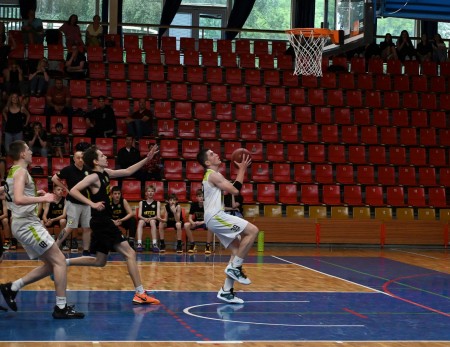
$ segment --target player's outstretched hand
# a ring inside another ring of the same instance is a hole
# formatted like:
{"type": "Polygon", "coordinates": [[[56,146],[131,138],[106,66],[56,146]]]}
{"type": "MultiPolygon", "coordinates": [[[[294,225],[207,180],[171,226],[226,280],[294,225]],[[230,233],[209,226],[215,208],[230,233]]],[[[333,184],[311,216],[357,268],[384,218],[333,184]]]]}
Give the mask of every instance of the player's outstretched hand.
{"type": "Polygon", "coordinates": [[[43,196],[45,202],[51,203],[52,202],[56,202],[57,198],[55,194],[51,193],[46,193],[45,191],[41,190],[36,193],[38,193],[38,195],[43,196]],[[39,194],[39,193],[39,192],[43,192],[45,194],[39,194]]]}
{"type": "Polygon", "coordinates": [[[102,211],[105,208],[104,203],[105,202],[101,201],[99,202],[95,202],[92,206],[92,208],[98,211],[102,211]]]}
{"type": "Polygon", "coordinates": [[[242,161],[240,163],[235,161],[234,163],[238,166],[239,169],[245,169],[251,165],[252,161],[251,156],[244,154],[242,156],[242,161]]]}
{"type": "Polygon", "coordinates": [[[147,159],[150,160],[154,157],[155,154],[159,152],[159,148],[156,144],[152,146],[148,154],[147,155],[147,159]]]}

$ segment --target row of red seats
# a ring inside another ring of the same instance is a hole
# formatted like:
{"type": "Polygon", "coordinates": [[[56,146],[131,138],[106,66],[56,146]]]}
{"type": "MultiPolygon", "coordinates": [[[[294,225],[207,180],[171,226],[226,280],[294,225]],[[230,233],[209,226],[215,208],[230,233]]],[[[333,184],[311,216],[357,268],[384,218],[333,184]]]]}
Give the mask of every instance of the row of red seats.
{"type": "Polygon", "coordinates": [[[217,85],[195,84],[155,82],[150,83],[144,82],[134,82],[95,80],[90,81],[82,80],[72,80],[70,86],[71,94],[75,97],[84,97],[88,95],[95,97],[102,95],[120,99],[133,98],[150,98],[156,100],[172,101],[221,102],[244,103],[290,105],[301,105],[324,106],[362,108],[360,107],[398,109],[450,110],[450,95],[443,94],[407,92],[387,91],[368,91],[364,93],[359,90],[347,91],[344,98],[344,92],[340,89],[325,90],[321,89],[307,89],[296,87],[287,88],[283,87],[246,86],[242,85],[217,85]]]}
{"type": "Polygon", "coordinates": [[[141,63],[112,63],[94,62],[90,64],[89,78],[96,79],[142,80],[199,83],[218,83],[277,86],[281,85],[285,86],[332,89],[339,88],[348,89],[409,91],[443,93],[447,92],[448,76],[406,75],[375,75],[363,73],[342,73],[326,72],[323,77],[309,76],[294,76],[292,70],[285,70],[269,69],[263,70],[251,68],[242,69],[235,67],[210,67],[156,64],[147,66],[141,63]]]}

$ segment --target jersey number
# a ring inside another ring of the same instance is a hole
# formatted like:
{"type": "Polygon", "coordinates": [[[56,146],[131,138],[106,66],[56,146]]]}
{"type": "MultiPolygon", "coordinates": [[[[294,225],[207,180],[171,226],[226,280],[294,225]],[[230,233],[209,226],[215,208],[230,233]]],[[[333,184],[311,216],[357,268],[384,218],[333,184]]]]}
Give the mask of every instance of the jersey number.
{"type": "Polygon", "coordinates": [[[47,243],[45,241],[41,241],[39,244],[40,247],[42,248],[46,248],[47,247],[47,243]]]}
{"type": "Polygon", "coordinates": [[[240,230],[240,227],[236,225],[232,225],[234,226],[231,228],[231,231],[236,232],[240,230]]]}

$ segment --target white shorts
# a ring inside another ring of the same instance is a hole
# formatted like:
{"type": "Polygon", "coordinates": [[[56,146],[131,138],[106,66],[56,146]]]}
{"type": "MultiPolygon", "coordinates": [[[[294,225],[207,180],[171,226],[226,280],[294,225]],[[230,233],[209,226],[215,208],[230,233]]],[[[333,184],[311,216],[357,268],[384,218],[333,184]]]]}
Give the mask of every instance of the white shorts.
{"type": "Polygon", "coordinates": [[[79,224],[83,228],[89,228],[90,224],[91,214],[91,207],[87,205],[81,204],[72,203],[71,201],[66,201],[67,209],[67,227],[73,229],[79,228],[79,224]]]}
{"type": "Polygon", "coordinates": [[[207,228],[217,236],[226,249],[232,241],[246,228],[249,222],[241,218],[228,214],[223,211],[221,211],[213,216],[206,224],[207,228]]]}
{"type": "Polygon", "coordinates": [[[22,244],[30,259],[36,259],[50,249],[55,242],[51,235],[41,223],[38,217],[30,217],[26,218],[12,218],[11,230],[14,237],[22,244]]]}

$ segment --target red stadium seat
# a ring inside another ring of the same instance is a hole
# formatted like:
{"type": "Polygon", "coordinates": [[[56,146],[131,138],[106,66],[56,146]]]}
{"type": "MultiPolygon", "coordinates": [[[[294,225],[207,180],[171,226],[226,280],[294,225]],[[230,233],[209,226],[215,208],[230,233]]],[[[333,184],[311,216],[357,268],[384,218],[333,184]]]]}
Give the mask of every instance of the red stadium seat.
{"type": "Polygon", "coordinates": [[[211,85],[210,88],[210,97],[211,101],[216,102],[228,102],[227,86],[225,85],[211,85]]]}
{"type": "MultiPolygon", "coordinates": [[[[272,172],[272,177],[273,181],[278,182],[287,182],[291,183],[292,182],[291,175],[291,169],[289,164],[284,162],[280,162],[282,163],[273,163],[272,172]]],[[[279,186],[280,194],[280,200],[281,198],[281,185],[279,186]]]]}
{"type": "Polygon", "coordinates": [[[236,68],[227,68],[225,71],[225,82],[229,84],[236,84],[241,85],[242,83],[242,73],[240,69],[236,68]]]}
{"type": "Polygon", "coordinates": [[[365,165],[359,165],[357,168],[357,183],[365,185],[370,185],[375,184],[375,179],[374,168],[373,166],[365,165]]]}
{"type": "Polygon", "coordinates": [[[178,83],[180,82],[184,82],[184,71],[183,67],[175,65],[169,65],[171,66],[167,66],[167,81],[172,82],[178,83]]]}
{"type": "Polygon", "coordinates": [[[186,161],[186,178],[189,180],[197,180],[201,181],[203,178],[205,171],[205,169],[195,160],[190,160],[186,161]]]}
{"type": "Polygon", "coordinates": [[[168,180],[182,180],[183,178],[183,168],[182,161],[180,160],[165,160],[164,163],[164,178],[168,180]]]}
{"type": "Polygon", "coordinates": [[[326,184],[330,184],[334,182],[333,169],[332,165],[328,164],[319,164],[315,165],[315,181],[319,183],[326,184]]]}
{"type": "Polygon", "coordinates": [[[191,67],[195,67],[199,66],[200,62],[200,55],[198,51],[192,50],[186,50],[183,52],[184,60],[184,65],[191,67]]]}
{"type": "Polygon", "coordinates": [[[294,164],[294,179],[296,182],[303,183],[311,183],[313,182],[312,173],[312,168],[311,164],[306,164],[301,163],[303,164],[294,164]]]}
{"type": "Polygon", "coordinates": [[[160,142],[160,155],[163,159],[168,158],[179,158],[178,149],[178,141],[173,139],[162,139],[160,142]]]}
{"type": "Polygon", "coordinates": [[[244,73],[246,74],[244,76],[245,84],[250,85],[261,85],[261,75],[260,70],[256,69],[245,69],[244,73]]]}
{"type": "Polygon", "coordinates": [[[265,153],[262,151],[265,150],[265,146],[263,146],[263,143],[259,142],[247,142],[245,147],[251,154],[253,162],[254,161],[264,161],[265,159],[265,153]]]}
{"type": "Polygon", "coordinates": [[[450,187],[450,168],[444,167],[443,167],[439,169],[439,185],[447,187],[450,187]]]}
{"type": "Polygon", "coordinates": [[[130,64],[131,63],[142,63],[142,50],[137,47],[133,48],[126,48],[126,62],[130,64]]]}
{"type": "Polygon", "coordinates": [[[220,138],[228,140],[232,140],[237,139],[237,126],[235,122],[220,122],[219,125],[219,134],[220,138]]]}
{"type": "Polygon", "coordinates": [[[383,188],[379,186],[366,186],[365,189],[365,204],[371,206],[383,206],[385,205],[384,201],[383,192],[383,188]]]}
{"type": "Polygon", "coordinates": [[[349,162],[355,164],[365,164],[367,163],[365,146],[354,145],[348,147],[349,162]]]}
{"type": "Polygon", "coordinates": [[[180,120],[178,123],[178,136],[181,138],[191,138],[189,139],[197,138],[195,121],[191,120],[180,120]]]}
{"type": "Polygon", "coordinates": [[[70,158],[67,157],[61,158],[52,157],[51,161],[52,169],[51,175],[52,174],[53,175],[57,173],[65,167],[69,166],[71,163],[70,158]]]}
{"type": "Polygon", "coordinates": [[[298,200],[297,195],[298,195],[297,186],[296,184],[280,184],[279,187],[279,202],[285,204],[298,204],[298,200]]]}
{"type": "Polygon", "coordinates": [[[356,108],[358,109],[354,109],[354,123],[358,125],[369,125],[371,124],[370,115],[369,109],[365,108],[356,108]]]}
{"type": "Polygon", "coordinates": [[[403,187],[391,186],[386,188],[387,204],[387,205],[394,206],[405,206],[405,196],[403,187]]]}
{"type": "Polygon", "coordinates": [[[419,166],[425,166],[427,163],[427,156],[426,149],[421,147],[411,147],[413,148],[409,148],[409,163],[410,165],[419,166]]]}
{"type": "Polygon", "coordinates": [[[131,81],[143,81],[145,78],[144,68],[144,64],[140,63],[131,63],[133,64],[128,64],[128,76],[131,81]]]}
{"type": "Polygon", "coordinates": [[[161,82],[165,81],[164,66],[162,65],[149,65],[148,68],[148,80],[153,82],[157,81],[161,82]]]}
{"type": "Polygon", "coordinates": [[[349,164],[338,164],[340,165],[336,165],[336,182],[342,184],[354,184],[354,170],[353,165],[349,164]]]}
{"type": "Polygon", "coordinates": [[[300,200],[302,204],[311,205],[318,205],[320,204],[319,195],[318,185],[310,184],[302,184],[301,187],[300,200]]]}
{"type": "Polygon", "coordinates": [[[230,51],[228,52],[220,52],[220,65],[227,68],[233,68],[237,67],[237,54],[230,51]]]}
{"type": "Polygon", "coordinates": [[[269,161],[276,162],[285,161],[284,152],[284,145],[281,143],[267,143],[266,148],[266,152],[267,160],[269,161]]]}
{"type": "Polygon", "coordinates": [[[301,140],[304,142],[319,142],[319,138],[318,125],[316,124],[305,124],[301,125],[301,140]]]}
{"type": "Polygon", "coordinates": [[[359,143],[358,132],[358,126],[356,125],[345,125],[341,126],[341,139],[343,143],[350,144],[355,144],[359,143]]]}
{"type": "Polygon", "coordinates": [[[378,169],[378,178],[377,183],[383,185],[387,186],[388,185],[393,185],[396,183],[395,172],[395,168],[392,166],[379,166],[378,169]]]}
{"type": "Polygon", "coordinates": [[[218,65],[218,53],[216,52],[209,51],[207,52],[201,51],[202,61],[202,65],[209,67],[217,67],[218,65]]]}
{"type": "Polygon", "coordinates": [[[110,95],[114,98],[120,98],[124,99],[128,97],[128,89],[127,84],[126,82],[118,81],[112,81],[110,84],[110,95]]]}
{"type": "Polygon", "coordinates": [[[195,85],[191,85],[191,99],[195,101],[208,101],[208,94],[207,87],[206,85],[198,84],[193,84],[195,85]]]}
{"type": "Polygon", "coordinates": [[[289,101],[287,101],[291,104],[297,105],[301,105],[305,104],[305,93],[304,89],[300,88],[289,88],[289,101]]]}
{"type": "Polygon", "coordinates": [[[382,127],[380,131],[381,135],[380,139],[381,143],[381,144],[388,145],[397,145],[398,143],[397,128],[395,127],[382,127]]]}
{"type": "Polygon", "coordinates": [[[415,168],[413,167],[404,166],[400,166],[398,169],[398,184],[401,185],[410,186],[414,186],[417,184],[415,168]]]}
{"type": "Polygon", "coordinates": [[[272,86],[276,86],[280,85],[280,74],[278,70],[264,70],[263,75],[263,82],[265,85],[272,86]]]}
{"type": "Polygon", "coordinates": [[[340,186],[338,185],[324,185],[323,188],[323,203],[329,205],[340,205],[342,204],[341,197],[340,186]]]}
{"type": "Polygon", "coordinates": [[[251,179],[256,182],[266,182],[270,181],[269,174],[269,164],[266,162],[252,162],[251,167],[251,179]]]}
{"type": "Polygon", "coordinates": [[[422,187],[409,187],[407,191],[408,196],[407,201],[407,202],[409,206],[418,207],[426,207],[425,193],[425,189],[422,187]]]}
{"type": "Polygon", "coordinates": [[[446,154],[446,149],[442,148],[430,148],[429,151],[429,164],[433,166],[445,166],[447,165],[446,154]]]}
{"type": "Polygon", "coordinates": [[[141,181],[137,180],[128,180],[128,179],[122,181],[122,190],[123,198],[127,200],[136,201],[142,200],[142,196],[141,181]]]}
{"type": "Polygon", "coordinates": [[[216,119],[222,121],[229,121],[233,120],[232,108],[232,104],[226,103],[218,103],[215,105],[215,109],[216,119]]]}
{"type": "Polygon", "coordinates": [[[277,203],[276,198],[275,184],[269,183],[258,183],[257,186],[257,200],[259,203],[268,204],[273,204],[277,203]]]}
{"type": "Polygon", "coordinates": [[[281,124],[281,140],[287,142],[297,142],[299,141],[298,134],[298,125],[296,124],[281,124]]]}
{"type": "Polygon", "coordinates": [[[164,57],[165,59],[164,61],[166,65],[180,65],[180,53],[178,50],[174,49],[163,49],[164,53],[164,57]]]}
{"type": "Polygon", "coordinates": [[[244,122],[240,123],[240,137],[244,140],[250,141],[254,141],[258,140],[258,138],[257,123],[253,122],[244,122]]]}
{"type": "Polygon", "coordinates": [[[277,124],[273,123],[261,123],[260,129],[261,133],[261,139],[267,141],[275,141],[275,142],[279,141],[279,135],[278,128],[277,124]]]}
{"type": "Polygon", "coordinates": [[[186,182],[182,181],[169,181],[167,184],[167,194],[175,194],[177,197],[179,202],[186,202],[187,200],[187,187],[186,182]]]}
{"type": "Polygon", "coordinates": [[[417,132],[415,128],[400,128],[400,144],[403,145],[408,146],[412,146],[417,145],[417,132]]]}
{"type": "Polygon", "coordinates": [[[217,138],[216,129],[216,123],[212,121],[200,121],[199,124],[199,137],[203,139],[215,139],[217,138]]]}
{"type": "Polygon", "coordinates": [[[155,101],[154,106],[154,114],[157,119],[171,119],[172,117],[171,107],[171,103],[166,101],[155,101]]]}
{"type": "Polygon", "coordinates": [[[399,165],[406,165],[406,151],[404,147],[391,147],[389,148],[390,160],[390,164],[399,165]]]}
{"type": "Polygon", "coordinates": [[[163,119],[157,121],[157,132],[159,136],[174,137],[175,137],[175,124],[173,120],[163,119]]]}
{"type": "Polygon", "coordinates": [[[346,155],[346,149],[344,145],[329,145],[328,148],[328,161],[332,163],[345,163],[347,162],[346,155]]]}
{"type": "Polygon", "coordinates": [[[182,152],[181,154],[184,159],[196,159],[197,154],[200,150],[200,142],[196,140],[183,140],[182,143],[182,152]]]}
{"type": "Polygon", "coordinates": [[[421,186],[435,186],[437,182],[436,179],[436,171],[434,167],[419,167],[418,172],[418,184],[421,186]]]}
{"type": "Polygon", "coordinates": [[[332,124],[331,109],[330,107],[324,107],[316,106],[314,109],[314,119],[316,123],[323,124],[332,124]]]}
{"type": "Polygon", "coordinates": [[[308,160],[315,163],[321,163],[325,161],[325,146],[321,144],[309,144],[308,147],[308,160]]]}
{"type": "Polygon", "coordinates": [[[343,200],[344,203],[353,206],[359,206],[363,205],[362,196],[361,186],[353,185],[345,185],[344,187],[343,200]]]}
{"type": "Polygon", "coordinates": [[[446,191],[444,187],[430,187],[428,189],[429,205],[433,207],[448,207],[446,196],[446,191]]]}

